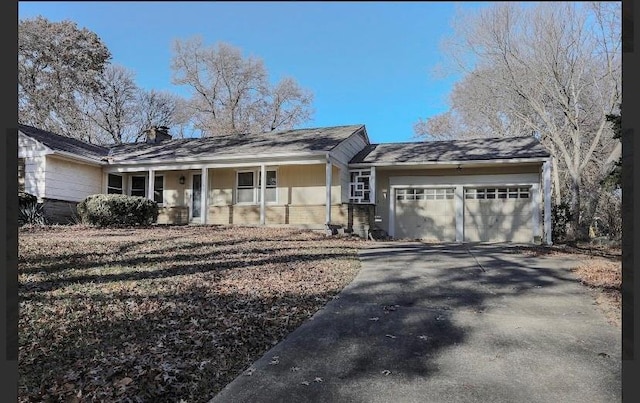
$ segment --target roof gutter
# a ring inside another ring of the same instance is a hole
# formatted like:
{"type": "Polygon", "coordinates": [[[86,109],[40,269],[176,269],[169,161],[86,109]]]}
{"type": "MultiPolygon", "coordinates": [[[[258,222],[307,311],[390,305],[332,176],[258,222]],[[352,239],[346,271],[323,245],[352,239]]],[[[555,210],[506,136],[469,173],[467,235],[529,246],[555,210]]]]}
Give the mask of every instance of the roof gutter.
{"type": "Polygon", "coordinates": [[[458,161],[454,160],[448,161],[434,161],[412,162],[372,162],[350,163],[349,166],[355,168],[364,168],[373,166],[380,167],[408,166],[431,165],[460,165],[483,164],[494,164],[517,163],[545,162],[551,159],[549,157],[535,157],[531,158],[522,158],[502,159],[480,160],[470,160],[458,161]]]}
{"type": "Polygon", "coordinates": [[[131,165],[154,164],[187,163],[219,163],[228,161],[247,160],[273,160],[281,158],[287,158],[300,157],[304,158],[315,157],[323,157],[328,154],[325,152],[310,152],[306,153],[291,153],[244,155],[223,155],[211,158],[193,158],[158,159],[138,161],[129,159],[122,161],[116,161],[109,157],[107,157],[108,164],[113,165],[131,165]]]}

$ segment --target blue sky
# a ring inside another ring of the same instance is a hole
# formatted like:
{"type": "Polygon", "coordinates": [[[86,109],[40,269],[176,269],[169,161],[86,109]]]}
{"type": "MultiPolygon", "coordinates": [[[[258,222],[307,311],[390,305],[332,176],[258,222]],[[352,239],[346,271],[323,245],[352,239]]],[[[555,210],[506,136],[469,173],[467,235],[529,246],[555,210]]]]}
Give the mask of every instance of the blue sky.
{"type": "Polygon", "coordinates": [[[223,41],[240,48],[246,56],[252,55],[263,59],[271,80],[275,82],[284,76],[291,76],[314,93],[314,119],[302,127],[315,127],[364,123],[372,142],[391,142],[414,141],[413,124],[420,118],[426,118],[447,110],[447,97],[456,78],[435,79],[431,71],[441,61],[440,42],[444,36],[452,34],[450,24],[457,8],[475,8],[487,3],[450,2],[227,2],[18,2],[19,20],[41,15],[53,21],[68,19],[96,33],[113,54],[112,62],[126,66],[135,72],[138,85],[147,89],[167,90],[186,96],[188,88],[171,85],[171,41],[201,35],[207,44],[223,41]]]}

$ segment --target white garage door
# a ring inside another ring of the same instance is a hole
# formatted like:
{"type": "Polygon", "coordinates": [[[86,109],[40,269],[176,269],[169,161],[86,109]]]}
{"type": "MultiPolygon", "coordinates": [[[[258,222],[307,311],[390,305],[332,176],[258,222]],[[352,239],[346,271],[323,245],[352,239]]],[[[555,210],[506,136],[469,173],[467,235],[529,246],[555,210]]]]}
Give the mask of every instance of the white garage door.
{"type": "Polygon", "coordinates": [[[395,211],[395,238],[422,239],[432,241],[455,241],[455,219],[454,188],[401,188],[396,190],[395,211]]]}
{"type": "Polygon", "coordinates": [[[529,187],[484,187],[480,188],[464,188],[464,242],[518,242],[527,243],[533,241],[531,196],[529,187]]]}

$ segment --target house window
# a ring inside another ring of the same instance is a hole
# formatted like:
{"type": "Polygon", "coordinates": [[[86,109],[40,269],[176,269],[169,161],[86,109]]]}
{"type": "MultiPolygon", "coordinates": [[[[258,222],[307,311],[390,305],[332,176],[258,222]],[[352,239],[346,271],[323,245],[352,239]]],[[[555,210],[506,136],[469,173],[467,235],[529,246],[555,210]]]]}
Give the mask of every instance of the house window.
{"type": "Polygon", "coordinates": [[[254,171],[248,172],[237,172],[237,203],[253,203],[255,194],[254,187],[254,171]]]}
{"type": "Polygon", "coordinates": [[[26,191],[25,190],[25,159],[23,158],[18,158],[18,190],[22,192],[26,191]]]}
{"type": "MultiPolygon", "coordinates": [[[[260,190],[261,182],[261,178],[260,171],[238,171],[237,176],[236,203],[254,204],[261,202],[261,194],[260,190]]],[[[265,198],[266,202],[277,202],[277,170],[266,170],[266,183],[265,198]]]]}
{"type": "Polygon", "coordinates": [[[454,197],[454,188],[407,188],[403,189],[396,189],[396,200],[404,201],[409,200],[452,200],[454,197]]]}
{"type": "MultiPolygon", "coordinates": [[[[277,202],[277,176],[276,171],[272,171],[266,170],[266,181],[265,198],[266,202],[277,202]]],[[[261,200],[261,193],[260,189],[261,185],[261,177],[260,172],[257,172],[258,180],[257,199],[259,203],[261,200]]]]}
{"type": "Polygon", "coordinates": [[[530,187],[506,187],[504,188],[465,188],[465,199],[526,199],[530,197],[530,187]]]}
{"type": "Polygon", "coordinates": [[[108,175],[108,180],[107,193],[110,194],[122,194],[123,183],[123,179],[121,175],[111,174],[108,175]]]}
{"type": "Polygon", "coordinates": [[[146,181],[146,177],[142,176],[132,176],[131,179],[131,196],[147,197],[146,196],[146,187],[145,185],[146,181]]]}
{"type": "Polygon", "coordinates": [[[366,170],[350,170],[350,177],[349,194],[350,202],[355,203],[371,203],[371,170],[366,170]]]}
{"type": "Polygon", "coordinates": [[[160,205],[164,204],[163,203],[164,178],[165,177],[161,175],[157,175],[156,177],[155,175],[154,186],[154,201],[160,205]]]}

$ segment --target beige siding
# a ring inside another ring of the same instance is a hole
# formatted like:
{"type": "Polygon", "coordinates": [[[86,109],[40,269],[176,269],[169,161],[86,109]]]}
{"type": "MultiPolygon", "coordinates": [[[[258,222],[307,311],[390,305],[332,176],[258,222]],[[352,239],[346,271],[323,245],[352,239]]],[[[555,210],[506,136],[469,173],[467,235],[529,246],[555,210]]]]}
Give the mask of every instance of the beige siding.
{"type": "Polygon", "coordinates": [[[103,193],[102,182],[103,177],[101,168],[58,158],[50,155],[47,157],[45,171],[45,197],[53,199],[72,201],[81,201],[89,195],[94,194],[103,193]]]}
{"type": "Polygon", "coordinates": [[[229,205],[234,202],[234,191],[236,179],[236,170],[232,169],[214,169],[209,172],[210,187],[209,204],[214,206],[229,205]]]}
{"type": "MultiPolygon", "coordinates": [[[[322,204],[326,203],[326,167],[323,163],[316,165],[281,166],[278,170],[279,204],[307,205],[322,204]]],[[[332,174],[332,204],[336,204],[341,202],[340,169],[334,166],[332,174]]]]}
{"type": "Polygon", "coordinates": [[[180,206],[185,206],[184,199],[184,194],[187,183],[181,185],[179,182],[179,177],[186,174],[185,172],[175,171],[159,171],[154,174],[164,176],[164,193],[163,197],[164,203],[164,207],[168,207],[168,208],[180,206]]]}

